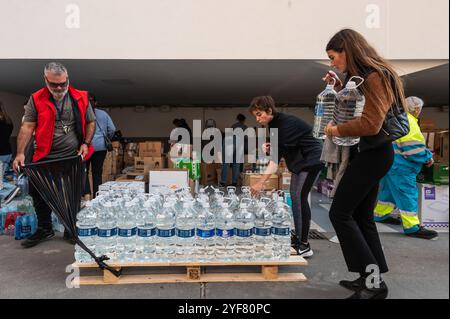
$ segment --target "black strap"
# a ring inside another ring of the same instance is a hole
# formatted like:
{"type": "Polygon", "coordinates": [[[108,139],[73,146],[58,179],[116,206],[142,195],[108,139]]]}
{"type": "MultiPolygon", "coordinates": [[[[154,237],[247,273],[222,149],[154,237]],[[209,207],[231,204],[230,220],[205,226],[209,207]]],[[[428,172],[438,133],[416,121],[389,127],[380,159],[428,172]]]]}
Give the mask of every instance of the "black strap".
{"type": "Polygon", "coordinates": [[[64,112],[64,108],[66,101],[68,93],[66,93],[66,94],[63,98],[60,110],[57,106],[57,104],[52,95],[50,95],[50,100],[54,106],[56,111],[58,115],[57,121],[58,120],[62,122],[62,116],[64,112]]]}

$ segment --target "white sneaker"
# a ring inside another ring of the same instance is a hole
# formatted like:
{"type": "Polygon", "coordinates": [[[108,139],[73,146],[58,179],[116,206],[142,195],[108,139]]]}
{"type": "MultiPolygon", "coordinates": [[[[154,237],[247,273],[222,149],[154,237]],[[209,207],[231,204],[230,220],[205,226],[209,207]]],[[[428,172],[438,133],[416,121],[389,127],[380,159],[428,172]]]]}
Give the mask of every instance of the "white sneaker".
{"type": "Polygon", "coordinates": [[[313,251],[311,248],[309,243],[306,245],[302,243],[298,248],[297,253],[298,251],[298,255],[304,258],[308,258],[313,256],[313,251]]]}

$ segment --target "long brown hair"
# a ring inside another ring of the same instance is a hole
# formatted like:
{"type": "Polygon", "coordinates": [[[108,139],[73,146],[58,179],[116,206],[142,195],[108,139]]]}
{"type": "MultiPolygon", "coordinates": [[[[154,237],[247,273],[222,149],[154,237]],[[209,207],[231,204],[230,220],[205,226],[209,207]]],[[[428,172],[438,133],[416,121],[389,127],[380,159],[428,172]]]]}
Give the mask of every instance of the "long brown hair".
{"type": "MultiPolygon", "coordinates": [[[[368,70],[372,70],[378,73],[385,88],[388,101],[392,104],[398,102],[405,107],[405,95],[403,82],[397,73],[389,63],[377,53],[377,52],[360,33],[350,29],[343,29],[333,36],[327,45],[326,51],[331,50],[341,53],[344,51],[346,55],[347,69],[348,75],[353,76],[364,76],[368,70]]],[[[364,93],[368,92],[369,88],[364,84],[361,86],[364,93]]]]}
{"type": "Polygon", "coordinates": [[[2,102],[0,100],[0,122],[3,122],[7,124],[11,124],[12,122],[9,116],[7,115],[2,106],[2,102]]]}

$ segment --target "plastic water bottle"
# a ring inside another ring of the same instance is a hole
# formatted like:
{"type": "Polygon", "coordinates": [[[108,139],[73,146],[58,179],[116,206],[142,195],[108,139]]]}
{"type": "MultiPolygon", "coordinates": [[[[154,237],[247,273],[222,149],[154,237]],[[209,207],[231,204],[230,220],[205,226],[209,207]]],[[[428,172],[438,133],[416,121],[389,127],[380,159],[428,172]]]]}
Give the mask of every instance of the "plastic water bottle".
{"type": "Polygon", "coordinates": [[[118,204],[115,202],[107,201],[102,204],[99,208],[97,219],[97,235],[96,250],[98,256],[106,255],[110,261],[115,261],[116,259],[117,230],[117,226],[118,204]]]}
{"type": "Polygon", "coordinates": [[[273,259],[273,245],[272,224],[273,226],[272,218],[272,214],[266,209],[266,205],[264,203],[260,202],[256,211],[255,218],[255,259],[260,260],[264,260],[273,259]]]}
{"type": "Polygon", "coordinates": [[[193,251],[194,249],[195,233],[196,213],[193,208],[193,204],[189,202],[185,202],[183,205],[183,209],[177,214],[176,219],[176,257],[177,261],[194,261],[194,255],[193,251]]]}
{"type": "Polygon", "coordinates": [[[116,250],[117,260],[122,261],[133,261],[135,257],[136,239],[137,230],[136,223],[136,201],[128,199],[125,203],[124,208],[120,210],[117,220],[118,233],[116,250]]]}
{"type": "Polygon", "coordinates": [[[147,261],[155,259],[155,252],[156,230],[156,215],[155,213],[156,201],[150,199],[142,204],[142,207],[138,207],[137,212],[136,218],[137,224],[137,233],[136,244],[135,257],[136,261],[147,261]]]}
{"type": "MultiPolygon", "coordinates": [[[[78,237],[87,247],[90,250],[95,254],[96,250],[97,232],[97,213],[93,206],[91,202],[87,202],[85,207],[78,213],[76,226],[77,226],[78,237]]],[[[91,256],[83,249],[77,244],[75,247],[75,260],[79,263],[90,263],[94,262],[91,256]]]]}
{"type": "Polygon", "coordinates": [[[327,85],[325,90],[320,93],[317,97],[315,109],[314,113],[314,117],[313,136],[319,139],[325,139],[326,136],[324,132],[324,129],[331,120],[332,122],[337,99],[337,93],[334,89],[335,81],[334,83],[327,85]]]}
{"type": "Polygon", "coordinates": [[[273,239],[273,254],[275,259],[288,259],[290,255],[291,241],[290,237],[291,221],[291,217],[286,203],[278,202],[274,209],[274,213],[272,219],[273,225],[272,229],[273,239]]]}
{"type": "Polygon", "coordinates": [[[175,211],[171,202],[165,202],[162,209],[156,215],[157,238],[156,239],[156,256],[158,260],[163,261],[168,261],[172,259],[175,253],[175,237],[176,215],[175,211]]]}
{"type": "MultiPolygon", "coordinates": [[[[363,83],[364,79],[353,76],[348,82],[345,88],[338,93],[338,103],[335,109],[334,116],[334,122],[338,125],[340,125],[359,117],[361,117],[364,108],[365,102],[365,97],[358,91],[357,87],[363,83]],[[351,79],[354,78],[358,78],[362,81],[358,85],[351,79]]],[[[332,139],[335,144],[342,146],[351,146],[359,143],[360,137],[333,137],[332,139]]]]}
{"type": "Polygon", "coordinates": [[[218,261],[231,261],[234,259],[235,237],[235,224],[234,215],[229,206],[229,204],[225,202],[222,206],[217,213],[216,218],[216,226],[215,249],[215,256],[218,261]]]}
{"type": "Polygon", "coordinates": [[[255,256],[254,249],[254,235],[255,217],[253,213],[249,211],[246,203],[241,203],[240,208],[235,216],[236,237],[235,244],[235,255],[237,260],[253,260],[255,256]]]}
{"type": "Polygon", "coordinates": [[[208,203],[205,203],[202,208],[197,215],[196,231],[195,252],[196,257],[200,261],[213,261],[215,254],[215,219],[213,214],[208,203]]]}

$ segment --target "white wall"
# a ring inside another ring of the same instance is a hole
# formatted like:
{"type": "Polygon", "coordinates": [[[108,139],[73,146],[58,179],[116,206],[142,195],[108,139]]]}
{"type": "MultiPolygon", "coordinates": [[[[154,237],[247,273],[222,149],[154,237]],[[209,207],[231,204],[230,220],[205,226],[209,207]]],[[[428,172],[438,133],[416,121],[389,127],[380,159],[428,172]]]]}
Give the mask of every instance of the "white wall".
{"type": "Polygon", "coordinates": [[[140,59],[326,59],[324,47],[333,34],[344,27],[351,27],[364,34],[375,47],[388,59],[448,59],[449,49],[449,0],[347,0],[343,1],[325,0],[156,0],[0,0],[0,58],[72,58],[76,59],[99,58],[140,59]]]}

